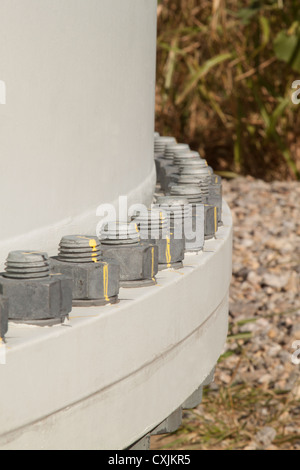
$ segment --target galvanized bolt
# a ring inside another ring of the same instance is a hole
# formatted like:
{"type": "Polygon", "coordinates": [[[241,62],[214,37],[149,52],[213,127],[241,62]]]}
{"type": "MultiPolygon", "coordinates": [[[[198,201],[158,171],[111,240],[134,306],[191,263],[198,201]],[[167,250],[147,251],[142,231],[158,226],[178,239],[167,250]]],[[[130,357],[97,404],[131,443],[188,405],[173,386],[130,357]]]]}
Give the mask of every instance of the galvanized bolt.
{"type": "Polygon", "coordinates": [[[188,199],[174,196],[159,196],[156,201],[158,206],[169,216],[170,229],[174,231],[177,227],[181,228],[181,232],[177,232],[182,234],[182,230],[184,223],[185,218],[188,217],[191,212],[191,205],[190,207],[188,199]]]}
{"type": "Polygon", "coordinates": [[[63,237],[60,243],[58,256],[50,258],[50,264],[52,273],[62,273],[70,277],[73,282],[73,306],[99,306],[116,303],[118,301],[120,272],[120,266],[116,261],[103,258],[101,256],[99,239],[94,236],[73,235],[63,237]]]}
{"type": "Polygon", "coordinates": [[[203,197],[199,186],[191,186],[187,185],[183,186],[179,185],[171,186],[171,196],[187,199],[190,207],[190,213],[185,222],[185,231],[186,252],[197,252],[203,249],[204,243],[204,229],[205,223],[204,206],[202,202],[203,197]]]}
{"type": "MultiPolygon", "coordinates": [[[[170,175],[168,183],[169,183],[167,189],[166,187],[164,192],[169,193],[171,186],[175,184],[181,184],[179,182],[180,174],[187,168],[194,168],[192,169],[201,168],[207,168],[207,164],[206,160],[201,159],[198,152],[190,151],[191,152],[180,153],[174,156],[174,172],[170,175]]],[[[187,179],[183,177],[183,183],[184,185],[187,179]]],[[[187,184],[190,184],[190,177],[187,184]]]]}
{"type": "Polygon", "coordinates": [[[161,159],[160,178],[160,182],[162,191],[166,193],[174,175],[177,173],[177,169],[174,165],[174,159],[176,155],[190,151],[190,148],[188,144],[179,143],[175,144],[168,144],[165,149],[164,157],[161,159]]]}
{"type": "Polygon", "coordinates": [[[144,213],[135,214],[134,219],[138,227],[140,235],[141,240],[145,240],[154,241],[160,239],[169,233],[169,226],[168,221],[164,213],[157,209],[153,208],[144,213]]]}
{"type": "Polygon", "coordinates": [[[152,285],[156,283],[155,277],[158,271],[158,247],[154,244],[146,244],[141,242],[138,227],[133,221],[129,224],[122,223],[114,224],[112,223],[102,229],[101,234],[101,251],[105,257],[115,259],[120,265],[120,283],[121,287],[140,287],[152,285]]]}
{"type": "Polygon", "coordinates": [[[140,229],[141,239],[146,243],[156,244],[158,247],[158,266],[159,270],[171,268],[178,269],[183,267],[182,262],[184,258],[185,246],[185,240],[181,234],[181,238],[176,238],[176,235],[174,231],[170,226],[170,219],[168,213],[158,207],[154,207],[145,214],[140,214],[135,220],[140,229]]]}
{"type": "Polygon", "coordinates": [[[183,153],[190,151],[190,148],[188,144],[182,143],[177,143],[173,144],[167,144],[165,148],[164,156],[167,160],[171,160],[173,162],[175,156],[180,154],[183,153]]]}
{"type": "Polygon", "coordinates": [[[0,341],[5,339],[5,336],[8,330],[8,325],[9,307],[9,303],[8,299],[0,295],[0,341]]]}
{"type": "Polygon", "coordinates": [[[176,139],[174,137],[168,136],[158,136],[160,137],[155,137],[154,144],[154,150],[155,154],[159,155],[163,155],[167,144],[174,144],[176,143],[176,139]]]}
{"type": "Polygon", "coordinates": [[[180,174],[178,180],[178,185],[192,184],[192,186],[194,181],[198,187],[199,186],[201,191],[202,197],[202,203],[206,202],[206,200],[209,194],[209,188],[211,184],[211,176],[208,169],[198,164],[193,164],[190,161],[189,165],[185,165],[181,170],[180,168],[180,174]]]}
{"type": "Polygon", "coordinates": [[[219,178],[215,178],[215,175],[211,175],[211,172],[204,160],[190,159],[185,161],[183,165],[179,169],[179,175],[177,179],[177,185],[194,185],[200,186],[203,197],[202,202],[217,207],[218,226],[221,225],[222,213],[222,187],[219,178]]]}
{"type": "Polygon", "coordinates": [[[179,174],[183,172],[185,170],[191,170],[191,171],[199,169],[206,170],[206,175],[210,175],[211,178],[210,172],[208,168],[206,160],[205,160],[198,158],[185,158],[183,161],[181,158],[181,161],[178,166],[179,168],[179,174]]]}
{"type": "Polygon", "coordinates": [[[174,137],[164,136],[160,136],[155,138],[154,143],[154,152],[155,160],[157,175],[157,182],[161,184],[163,176],[162,173],[163,169],[169,162],[168,158],[165,157],[165,153],[167,146],[172,145],[170,146],[177,145],[176,140],[174,137]]]}
{"type": "Polygon", "coordinates": [[[187,160],[192,160],[194,159],[206,161],[202,159],[201,159],[200,155],[197,151],[193,151],[191,150],[187,152],[177,153],[174,157],[174,164],[175,166],[179,166],[187,160]]]}
{"type": "Polygon", "coordinates": [[[189,203],[188,199],[174,196],[161,196],[157,198],[157,206],[163,210],[169,216],[170,229],[174,234],[175,238],[183,238],[185,243],[184,230],[185,225],[188,225],[188,220],[191,220],[192,216],[192,207],[189,203]]]}
{"type": "MultiPolygon", "coordinates": [[[[206,204],[203,204],[203,194],[200,186],[185,185],[185,186],[178,185],[171,188],[171,195],[176,196],[181,196],[186,197],[193,208],[193,229],[196,230],[202,227],[202,224],[204,224],[204,239],[208,240],[214,237],[216,232],[218,228],[217,217],[217,208],[214,206],[206,204]],[[202,211],[200,206],[204,207],[203,208],[203,213],[202,211]]],[[[188,249],[188,251],[198,251],[203,248],[203,243],[201,247],[200,246],[199,241],[194,248],[192,243],[192,250],[188,249]]],[[[186,245],[187,247],[191,246],[188,242],[186,245]]],[[[201,236],[202,239],[202,233],[201,236]]]]}
{"type": "Polygon", "coordinates": [[[72,308],[72,282],[70,278],[60,274],[52,276],[50,272],[49,259],[47,253],[36,251],[14,251],[9,254],[6,263],[6,272],[0,276],[0,289],[3,294],[9,301],[9,320],[20,323],[24,323],[42,326],[49,326],[64,322],[72,308]]]}
{"type": "Polygon", "coordinates": [[[166,146],[166,145],[171,144],[175,144],[177,140],[173,137],[167,136],[158,136],[154,138],[154,155],[156,168],[157,178],[157,182],[160,183],[161,175],[161,169],[162,165],[166,164],[166,162],[164,158],[164,154],[166,146]]]}

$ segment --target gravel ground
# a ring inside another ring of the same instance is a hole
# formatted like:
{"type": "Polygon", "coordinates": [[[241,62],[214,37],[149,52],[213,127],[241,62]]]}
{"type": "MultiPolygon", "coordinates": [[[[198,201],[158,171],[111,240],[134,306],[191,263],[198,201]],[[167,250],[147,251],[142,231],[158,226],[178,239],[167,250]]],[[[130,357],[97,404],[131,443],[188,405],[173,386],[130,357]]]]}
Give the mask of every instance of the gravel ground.
{"type": "Polygon", "coordinates": [[[152,439],[152,449],[236,449],[253,450],[300,449],[300,365],[292,363],[292,356],[300,347],[300,182],[278,182],[268,183],[250,178],[239,178],[231,181],[224,181],[224,196],[231,208],[234,222],[233,277],[230,293],[230,318],[228,342],[218,365],[214,383],[205,390],[203,402],[198,408],[184,413],[183,425],[177,433],[152,439]],[[297,340],[299,345],[295,348],[297,340]]]}

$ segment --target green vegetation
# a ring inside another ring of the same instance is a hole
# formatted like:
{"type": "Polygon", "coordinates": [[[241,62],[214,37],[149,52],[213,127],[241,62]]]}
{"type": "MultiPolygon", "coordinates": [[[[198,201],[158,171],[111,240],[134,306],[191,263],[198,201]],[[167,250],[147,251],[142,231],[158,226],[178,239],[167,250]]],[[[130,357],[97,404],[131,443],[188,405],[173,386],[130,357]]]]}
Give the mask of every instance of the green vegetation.
{"type": "Polygon", "coordinates": [[[300,178],[300,166],[299,105],[292,104],[292,83],[300,78],[300,17],[299,0],[240,1],[235,0],[162,0],[158,2],[158,53],[156,119],[156,128],[161,133],[175,135],[179,141],[189,142],[194,149],[198,149],[211,165],[228,177],[233,177],[237,174],[249,174],[269,180],[274,179],[300,178]]]}

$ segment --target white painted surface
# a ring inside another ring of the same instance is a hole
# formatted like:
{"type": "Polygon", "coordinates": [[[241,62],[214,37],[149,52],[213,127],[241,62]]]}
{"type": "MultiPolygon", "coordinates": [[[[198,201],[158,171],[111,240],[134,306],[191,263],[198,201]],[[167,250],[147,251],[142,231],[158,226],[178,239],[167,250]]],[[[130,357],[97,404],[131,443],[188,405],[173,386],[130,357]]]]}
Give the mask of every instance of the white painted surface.
{"type": "MultiPolygon", "coordinates": [[[[6,104],[0,106],[0,157],[1,161],[0,184],[0,270],[8,251],[15,249],[33,248],[55,253],[60,237],[67,233],[82,231],[94,233],[98,221],[95,214],[98,204],[115,202],[119,195],[129,195],[134,202],[151,202],[154,181],[153,146],[156,43],[156,0],[0,0],[0,79],[6,86],[6,104]]],[[[3,100],[3,83],[1,95],[3,100]]]]}
{"type": "Polygon", "coordinates": [[[1,105],[5,105],[6,103],[6,85],[4,81],[2,80],[0,80],[0,103],[1,105]]]}
{"type": "Polygon", "coordinates": [[[231,278],[232,225],[229,207],[224,203],[224,226],[219,229],[216,240],[206,241],[205,252],[198,256],[186,255],[184,270],[180,271],[164,271],[158,274],[158,286],[139,289],[122,289],[120,295],[121,301],[118,305],[92,309],[79,308],[72,311],[70,326],[41,329],[10,325],[8,336],[7,365],[0,367],[0,449],[120,449],[126,447],[152,429],[177,408],[203,381],[210,372],[222,351],[226,338],[228,318],[228,291],[231,278]]]}

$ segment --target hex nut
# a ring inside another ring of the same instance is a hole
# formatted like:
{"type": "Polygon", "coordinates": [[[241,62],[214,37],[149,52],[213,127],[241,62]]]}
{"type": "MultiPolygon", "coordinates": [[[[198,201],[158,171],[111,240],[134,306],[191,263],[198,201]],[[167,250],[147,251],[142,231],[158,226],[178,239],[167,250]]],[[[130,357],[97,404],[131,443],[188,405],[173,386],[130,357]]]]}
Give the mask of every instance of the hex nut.
{"type": "Polygon", "coordinates": [[[183,267],[183,262],[185,254],[185,239],[184,237],[180,239],[175,239],[173,233],[171,233],[170,236],[165,239],[158,240],[157,242],[159,254],[159,270],[171,268],[178,269],[183,267]]]}
{"type": "Polygon", "coordinates": [[[71,279],[60,274],[54,276],[50,274],[49,259],[47,254],[42,252],[18,251],[9,253],[6,263],[6,271],[0,277],[0,290],[9,302],[9,319],[15,322],[32,324],[43,326],[63,323],[72,309],[72,283],[71,279]]]}
{"type": "Polygon", "coordinates": [[[221,226],[222,224],[222,181],[221,177],[217,175],[213,175],[211,178],[212,182],[209,188],[209,193],[206,202],[211,205],[215,205],[217,207],[218,215],[218,225],[221,226]]]}
{"type": "Polygon", "coordinates": [[[175,269],[179,269],[183,267],[183,262],[185,254],[185,239],[175,239],[173,235],[171,235],[163,239],[155,240],[149,240],[151,241],[144,240],[144,244],[156,245],[158,249],[158,270],[160,271],[171,268],[175,269]]]}
{"type": "Polygon", "coordinates": [[[128,245],[109,245],[101,244],[101,249],[105,258],[111,258],[117,261],[120,266],[120,285],[123,287],[132,287],[142,285],[152,285],[155,281],[155,277],[158,271],[158,247],[152,244],[145,244],[139,241],[139,243],[128,245]],[[136,282],[134,281],[147,281],[147,280],[151,282],[142,283],[136,282]]]}
{"type": "Polygon", "coordinates": [[[42,279],[10,279],[0,275],[0,285],[3,293],[9,300],[9,320],[22,323],[46,325],[48,324],[63,323],[72,309],[72,283],[71,279],[65,276],[61,275],[50,276],[42,279]]]}
{"type": "Polygon", "coordinates": [[[50,260],[50,268],[52,273],[60,273],[64,274],[72,279],[73,306],[79,306],[83,305],[90,306],[99,306],[117,302],[118,298],[120,283],[120,266],[114,259],[107,259],[94,263],[81,264],[73,263],[69,263],[62,261],[57,257],[52,257],[50,260]]]}
{"type": "Polygon", "coordinates": [[[208,240],[213,239],[218,229],[218,220],[217,207],[212,205],[206,204],[204,205],[205,211],[205,240],[208,240]]]}

